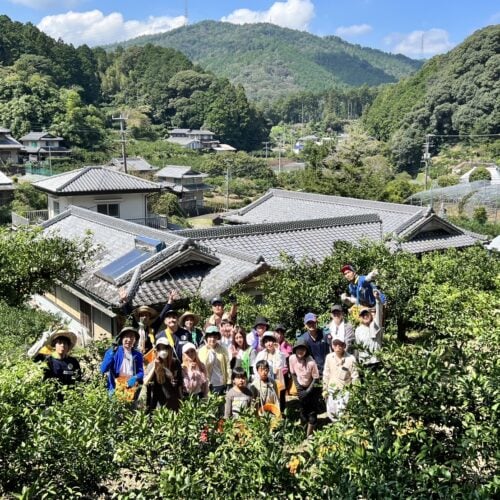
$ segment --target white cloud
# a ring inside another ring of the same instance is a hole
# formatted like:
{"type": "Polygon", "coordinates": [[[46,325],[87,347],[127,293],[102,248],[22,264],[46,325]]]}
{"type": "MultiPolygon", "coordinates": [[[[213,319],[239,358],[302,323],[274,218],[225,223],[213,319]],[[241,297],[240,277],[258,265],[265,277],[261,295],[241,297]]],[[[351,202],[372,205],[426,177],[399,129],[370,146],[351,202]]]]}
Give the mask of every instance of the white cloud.
{"type": "Polygon", "coordinates": [[[83,0],[8,0],[12,3],[35,9],[41,9],[57,7],[62,8],[73,8],[77,6],[83,0]]]}
{"type": "Polygon", "coordinates": [[[347,26],[341,26],[337,28],[335,32],[337,36],[344,37],[348,37],[346,38],[360,36],[371,32],[373,28],[368,24],[364,24],[355,25],[347,26]]]}
{"type": "Polygon", "coordinates": [[[38,28],[54,38],[61,38],[66,42],[76,45],[87,44],[92,46],[126,40],[134,37],[167,31],[185,25],[185,16],[171,17],[162,16],[157,17],[150,16],[146,21],[133,20],[125,21],[121,13],[114,12],[106,16],[99,10],[85,12],[76,12],[70,11],[64,14],[46,16],[38,23],[38,28]]]}
{"type": "Polygon", "coordinates": [[[253,11],[249,9],[238,9],[220,19],[223,21],[238,24],[269,22],[276,25],[293,29],[307,30],[310,22],[314,16],[314,5],[311,0],[288,0],[284,2],[275,2],[268,10],[262,11],[253,11]]]}
{"type": "Polygon", "coordinates": [[[395,33],[385,37],[384,42],[390,47],[390,51],[394,53],[401,53],[410,56],[431,56],[449,51],[454,45],[449,39],[448,31],[441,29],[434,28],[426,31],[414,31],[408,34],[403,34],[395,33]]]}

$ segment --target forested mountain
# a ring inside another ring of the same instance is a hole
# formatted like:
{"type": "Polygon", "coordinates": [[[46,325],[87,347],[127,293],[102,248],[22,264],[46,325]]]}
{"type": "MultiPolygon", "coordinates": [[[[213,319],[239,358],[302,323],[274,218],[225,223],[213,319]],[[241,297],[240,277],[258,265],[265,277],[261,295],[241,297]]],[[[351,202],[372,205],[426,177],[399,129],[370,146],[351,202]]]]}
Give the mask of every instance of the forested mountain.
{"type": "Polygon", "coordinates": [[[259,147],[268,134],[268,126],[263,116],[247,99],[244,89],[195,66],[185,55],[173,49],[149,45],[107,52],[100,48],[94,49],[83,46],[76,48],[61,41],[56,41],[44,34],[34,26],[11,21],[7,16],[0,16],[0,126],[9,127],[17,138],[31,130],[47,129],[62,135],[72,145],[95,150],[105,142],[106,130],[111,124],[110,116],[115,112],[126,111],[130,118],[129,125],[136,130],[148,131],[153,126],[161,138],[169,127],[199,128],[203,126],[211,129],[222,142],[227,142],[239,149],[251,149],[259,147]]]}
{"type": "Polygon", "coordinates": [[[249,98],[256,100],[274,100],[289,93],[303,90],[315,92],[324,91],[336,85],[348,86],[375,85],[396,81],[412,73],[421,66],[420,62],[401,55],[394,55],[348,43],[335,36],[319,37],[306,32],[288,29],[269,24],[251,24],[241,25],[212,21],[205,21],[163,33],[141,37],[118,44],[125,47],[150,43],[179,50],[196,63],[220,76],[226,77],[234,84],[243,84],[249,98]]]}
{"type": "MultiPolygon", "coordinates": [[[[413,76],[394,85],[389,85],[382,90],[364,116],[364,122],[370,133],[378,139],[389,141],[395,161],[400,169],[414,171],[418,169],[422,152],[422,146],[426,134],[446,135],[495,134],[500,133],[500,25],[486,27],[476,32],[454,49],[446,54],[435,57],[426,63],[420,71],[413,76]]],[[[437,148],[446,138],[434,137],[433,148],[437,148]]]]}

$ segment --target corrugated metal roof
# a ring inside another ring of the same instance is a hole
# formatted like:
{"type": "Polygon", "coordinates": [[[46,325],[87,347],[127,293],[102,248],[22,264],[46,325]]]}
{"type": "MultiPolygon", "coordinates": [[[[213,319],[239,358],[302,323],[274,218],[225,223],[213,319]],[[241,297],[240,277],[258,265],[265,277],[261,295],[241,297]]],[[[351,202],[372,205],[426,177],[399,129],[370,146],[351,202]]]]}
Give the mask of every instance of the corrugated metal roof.
{"type": "Polygon", "coordinates": [[[39,181],[33,184],[36,188],[53,193],[62,194],[108,192],[151,192],[158,191],[162,188],[159,184],[145,180],[141,178],[113,170],[113,169],[101,166],[91,166],[53,176],[48,179],[39,181]]]}

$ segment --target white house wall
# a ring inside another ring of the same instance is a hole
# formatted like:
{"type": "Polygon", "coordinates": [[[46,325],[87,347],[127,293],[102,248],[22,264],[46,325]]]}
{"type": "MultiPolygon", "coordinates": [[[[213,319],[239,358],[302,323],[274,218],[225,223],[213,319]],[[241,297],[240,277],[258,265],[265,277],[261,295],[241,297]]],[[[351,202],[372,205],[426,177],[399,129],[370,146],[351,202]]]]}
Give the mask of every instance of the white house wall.
{"type": "Polygon", "coordinates": [[[120,206],[120,219],[138,219],[147,217],[146,208],[146,195],[143,193],[129,193],[127,194],[115,195],[111,194],[107,195],[92,195],[70,196],[57,196],[49,195],[48,209],[50,219],[56,215],[54,208],[54,201],[59,202],[59,214],[69,207],[68,206],[73,205],[91,210],[97,212],[97,205],[105,203],[113,204],[117,202],[120,206]]]}

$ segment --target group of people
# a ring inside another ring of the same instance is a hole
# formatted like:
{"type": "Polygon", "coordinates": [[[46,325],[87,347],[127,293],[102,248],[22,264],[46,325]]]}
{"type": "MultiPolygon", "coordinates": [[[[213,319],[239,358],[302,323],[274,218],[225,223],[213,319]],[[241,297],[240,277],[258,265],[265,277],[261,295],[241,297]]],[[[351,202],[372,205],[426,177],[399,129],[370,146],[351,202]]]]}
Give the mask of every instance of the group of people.
{"type": "MultiPolygon", "coordinates": [[[[107,387],[110,394],[136,405],[143,400],[147,412],[163,406],[177,412],[183,398],[205,398],[210,393],[225,396],[224,414],[225,418],[236,418],[243,410],[255,407],[259,413],[269,412],[278,417],[284,411],[288,395],[298,395],[301,419],[307,426],[307,435],[311,434],[316,426],[318,414],[326,409],[332,421],[340,416],[349,399],[349,386],[359,379],[358,365],[362,364],[365,369],[375,370],[381,365],[376,353],[382,347],[384,296],[373,283],[377,271],[359,277],[350,264],[340,270],[349,282],[348,292],[342,296],[343,303],[331,306],[329,323],[320,327],[316,313],[309,312],[303,317],[304,331],[297,337],[293,347],[286,339],[286,328],[281,323],[272,327],[265,317],[258,316],[248,334],[237,322],[237,305],[233,300],[226,312],[222,297],[214,297],[211,301],[212,313],[200,329],[200,317],[192,311],[181,313],[173,307],[178,297],[175,292],[170,293],[166,304],[160,313],[150,306],[141,306],[133,310],[123,299],[123,313],[133,318],[133,325],[123,327],[104,356],[100,369],[107,377],[107,387]],[[356,328],[345,320],[345,309],[357,305],[359,324],[356,328]]],[[[46,376],[58,378],[62,384],[69,385],[80,377],[80,368],[77,360],[69,355],[77,337],[66,329],[51,333],[45,344],[53,350],[47,361],[46,376]]]]}

